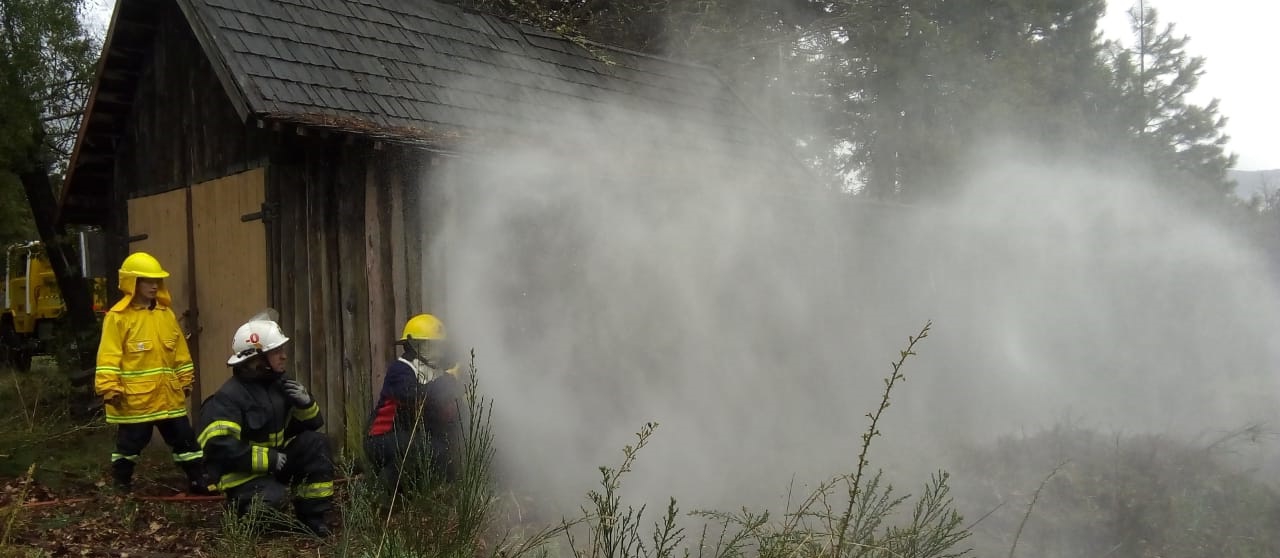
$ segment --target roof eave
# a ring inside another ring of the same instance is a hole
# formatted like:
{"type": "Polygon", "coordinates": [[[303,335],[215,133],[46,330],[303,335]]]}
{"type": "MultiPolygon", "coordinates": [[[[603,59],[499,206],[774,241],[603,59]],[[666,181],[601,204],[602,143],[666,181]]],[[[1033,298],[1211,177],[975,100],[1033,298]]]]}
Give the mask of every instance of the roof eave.
{"type": "Polygon", "coordinates": [[[91,121],[95,101],[98,95],[103,76],[106,70],[108,58],[116,28],[121,6],[119,1],[113,10],[112,15],[95,70],[93,85],[81,113],[80,122],[77,137],[59,193],[59,198],[54,222],[61,225],[64,215],[64,209],[71,186],[76,176],[76,170],[79,165],[82,149],[91,121]]]}
{"type": "Polygon", "coordinates": [[[266,110],[261,106],[254,106],[247,92],[248,88],[242,79],[236,79],[240,74],[232,68],[223,53],[223,45],[219,45],[206,25],[206,17],[201,13],[201,8],[195,5],[192,0],[177,0],[177,4],[188,24],[226,94],[241,121],[246,124],[253,114],[266,110]]]}
{"type": "Polygon", "coordinates": [[[253,115],[252,118],[264,123],[275,123],[307,129],[313,129],[362,138],[372,141],[402,145],[440,154],[456,155],[464,151],[463,147],[466,137],[463,133],[455,131],[446,131],[434,132],[420,128],[404,127],[389,127],[366,121],[329,113],[266,112],[253,115]]]}

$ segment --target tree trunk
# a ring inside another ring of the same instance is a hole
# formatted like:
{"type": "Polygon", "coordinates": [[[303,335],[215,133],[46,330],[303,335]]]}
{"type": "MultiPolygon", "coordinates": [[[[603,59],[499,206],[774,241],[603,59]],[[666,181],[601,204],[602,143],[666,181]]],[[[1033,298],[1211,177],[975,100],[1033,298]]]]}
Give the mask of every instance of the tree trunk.
{"type": "MultiPolygon", "coordinates": [[[[49,165],[41,155],[44,137],[43,127],[37,126],[34,141],[26,156],[26,160],[19,163],[18,176],[23,185],[41,241],[53,269],[58,286],[66,308],[66,317],[77,339],[85,339],[88,334],[96,331],[96,321],[93,314],[91,290],[83,269],[78,275],[73,273],[62,238],[66,233],[55,222],[58,209],[50,181],[49,165]]],[[[93,368],[95,364],[94,347],[87,347],[78,342],[76,363],[79,369],[93,368]]]]}

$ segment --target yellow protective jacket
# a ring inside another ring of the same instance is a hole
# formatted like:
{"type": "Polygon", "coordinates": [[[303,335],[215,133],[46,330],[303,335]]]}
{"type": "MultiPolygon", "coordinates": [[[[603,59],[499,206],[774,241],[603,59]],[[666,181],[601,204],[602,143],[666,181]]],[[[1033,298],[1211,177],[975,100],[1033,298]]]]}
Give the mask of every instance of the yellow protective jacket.
{"type": "Polygon", "coordinates": [[[120,288],[126,295],[105,315],[96,364],[95,391],[109,401],[115,393],[123,396],[105,406],[106,422],[111,423],[139,423],[186,416],[186,391],[194,382],[194,367],[185,338],[169,305],[172,298],[162,284],[155,303],[149,307],[131,304],[136,279],[121,275],[120,288]]]}

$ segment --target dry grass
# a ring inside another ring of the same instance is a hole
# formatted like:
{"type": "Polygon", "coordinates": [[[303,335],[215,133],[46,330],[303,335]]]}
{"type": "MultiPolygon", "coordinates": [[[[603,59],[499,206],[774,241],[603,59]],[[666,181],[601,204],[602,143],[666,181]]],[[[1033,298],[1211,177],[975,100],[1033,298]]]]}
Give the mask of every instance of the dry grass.
{"type": "MultiPolygon", "coordinates": [[[[370,558],[440,557],[691,558],[953,558],[972,555],[1058,558],[1215,556],[1249,558],[1280,555],[1280,495],[1245,472],[1231,469],[1221,457],[1231,445],[1254,439],[1249,428],[1209,444],[1189,445],[1158,436],[1110,436],[1079,428],[1060,427],[1033,435],[1006,438],[993,446],[970,449],[951,474],[940,471],[921,483],[915,495],[900,492],[867,464],[895,387],[906,379],[902,368],[929,331],[928,325],[903,348],[886,381],[879,407],[870,413],[854,471],[834,476],[779,515],[749,510],[684,512],[675,497],[654,517],[620,498],[622,484],[631,469],[643,466],[643,450],[659,425],[644,424],[617,466],[602,466],[599,487],[587,494],[579,516],[550,521],[533,519],[510,487],[497,487],[492,477],[493,438],[488,418],[492,402],[479,396],[473,357],[467,395],[471,409],[463,479],[450,485],[429,477],[411,479],[412,488],[392,503],[375,481],[356,475],[360,455],[346,457],[338,499],[342,524],[332,541],[262,531],[262,521],[223,517],[220,503],[178,504],[120,498],[101,486],[113,436],[99,421],[75,425],[55,405],[60,385],[50,364],[27,375],[0,374],[0,400],[11,415],[0,433],[0,472],[7,486],[0,501],[9,544],[0,546],[0,556],[38,556],[70,553],[96,556],[133,548],[157,555],[282,557],[304,555],[370,558]],[[65,504],[43,505],[60,498],[76,498],[65,504]],[[975,520],[964,521],[958,501],[975,520]]],[[[166,484],[182,485],[160,448],[145,452],[140,478],[157,493],[174,492],[166,484]]]]}

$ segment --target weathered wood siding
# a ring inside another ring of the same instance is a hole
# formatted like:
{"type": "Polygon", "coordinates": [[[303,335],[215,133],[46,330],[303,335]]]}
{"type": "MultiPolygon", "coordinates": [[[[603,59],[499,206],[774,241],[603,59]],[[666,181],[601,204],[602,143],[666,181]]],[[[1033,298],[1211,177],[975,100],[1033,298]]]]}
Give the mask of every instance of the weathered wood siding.
{"type": "Polygon", "coordinates": [[[269,137],[266,131],[247,126],[241,121],[175,3],[167,2],[162,5],[155,40],[145,55],[150,58],[138,80],[136,94],[117,153],[114,179],[115,191],[125,199],[178,188],[228,175],[261,165],[269,137]]]}
{"type": "Polygon", "coordinates": [[[250,305],[264,306],[266,299],[264,236],[259,222],[241,223],[240,215],[261,210],[261,171],[243,173],[262,166],[271,142],[277,141],[270,131],[248,126],[240,119],[175,3],[161,4],[156,33],[149,47],[137,55],[147,57],[136,77],[136,92],[117,147],[112,180],[117,217],[113,221],[115,242],[109,243],[108,261],[114,266],[133,250],[153,251],[170,272],[175,312],[181,317],[190,309],[208,308],[210,312],[183,323],[192,335],[190,345],[196,354],[200,385],[195,398],[210,395],[226,377],[225,355],[237,318],[232,315],[250,305]],[[239,291],[230,291],[226,283],[234,270],[239,291]],[[146,233],[149,238],[129,244],[126,237],[146,233]],[[229,293],[237,297],[238,303],[218,305],[229,293]],[[244,242],[256,242],[259,246],[245,246],[244,242]]]}
{"type": "Polygon", "coordinates": [[[448,241],[446,234],[451,228],[450,220],[457,216],[449,209],[454,203],[453,190],[460,182],[452,170],[458,167],[449,163],[453,159],[442,156],[433,156],[411,176],[420,186],[407,189],[414,197],[405,201],[413,213],[414,226],[407,231],[410,237],[407,247],[409,265],[416,274],[414,283],[410,287],[410,299],[414,307],[437,314],[444,320],[447,328],[450,321],[446,313],[447,274],[445,269],[448,251],[443,247],[448,241]]]}
{"type": "Polygon", "coordinates": [[[340,365],[341,336],[335,313],[340,309],[336,288],[337,244],[337,186],[334,182],[337,165],[338,144],[309,138],[298,138],[283,144],[268,168],[268,197],[275,207],[273,219],[269,223],[268,251],[274,255],[269,264],[273,283],[272,304],[280,313],[282,327],[292,339],[291,368],[295,377],[307,385],[320,404],[331,431],[341,427],[343,414],[341,404],[344,394],[340,365]]]}
{"type": "Polygon", "coordinates": [[[374,145],[366,140],[242,121],[175,3],[163,3],[158,27],[141,74],[136,76],[137,91],[118,146],[113,175],[114,227],[119,235],[108,260],[117,264],[130,251],[125,241],[133,206],[158,205],[137,210],[143,231],[172,245],[161,260],[176,273],[179,313],[195,303],[203,314],[229,297],[241,296],[239,304],[211,320],[200,319],[201,368],[210,370],[201,394],[207,396],[226,378],[227,370],[213,368],[224,356],[239,315],[263,300],[280,312],[282,325],[293,340],[290,368],[310,388],[325,412],[328,432],[337,440],[356,445],[404,321],[415,313],[439,311],[428,304],[442,302],[440,284],[427,254],[429,232],[437,212],[422,212],[433,195],[424,185],[429,156],[415,149],[374,145]],[[237,223],[237,240],[225,240],[217,231],[239,216],[265,209],[265,229],[261,236],[242,225],[259,226],[259,222],[237,223]],[[258,191],[232,187],[247,175],[260,182],[266,206],[253,208],[258,191]],[[160,211],[157,194],[164,194],[170,218],[145,211],[160,211]],[[260,241],[266,246],[247,249],[242,243],[260,241]]]}
{"type": "Polygon", "coordinates": [[[269,251],[278,255],[271,260],[273,305],[280,311],[282,325],[294,340],[292,368],[299,379],[305,381],[320,402],[331,434],[351,448],[358,447],[363,428],[387,364],[393,357],[393,343],[406,316],[419,311],[420,267],[410,263],[408,255],[416,243],[418,217],[416,204],[404,202],[417,197],[419,154],[414,151],[348,144],[341,137],[300,136],[284,144],[268,169],[268,196],[277,209],[270,225],[269,251]]]}

